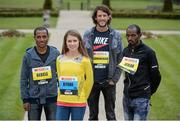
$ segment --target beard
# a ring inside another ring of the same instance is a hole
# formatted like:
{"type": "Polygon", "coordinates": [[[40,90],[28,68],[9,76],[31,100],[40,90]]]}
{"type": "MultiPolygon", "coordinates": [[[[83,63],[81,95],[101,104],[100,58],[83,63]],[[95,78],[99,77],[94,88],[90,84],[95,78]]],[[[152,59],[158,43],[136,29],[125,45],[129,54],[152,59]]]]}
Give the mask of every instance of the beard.
{"type": "Polygon", "coordinates": [[[102,22],[97,23],[98,26],[104,28],[102,27],[106,27],[107,26],[107,22],[104,22],[104,24],[99,24],[102,22]]]}
{"type": "Polygon", "coordinates": [[[129,46],[132,47],[137,47],[135,46],[139,45],[140,42],[137,40],[135,41],[129,40],[128,43],[129,46]]]}
{"type": "Polygon", "coordinates": [[[37,46],[40,48],[45,48],[46,47],[48,42],[37,42],[37,46]]]}

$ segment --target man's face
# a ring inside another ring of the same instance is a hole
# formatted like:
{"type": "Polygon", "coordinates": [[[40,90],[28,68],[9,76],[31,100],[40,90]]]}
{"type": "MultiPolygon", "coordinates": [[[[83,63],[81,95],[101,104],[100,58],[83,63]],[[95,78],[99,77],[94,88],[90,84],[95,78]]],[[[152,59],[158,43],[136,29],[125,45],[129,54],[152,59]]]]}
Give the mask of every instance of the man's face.
{"type": "Polygon", "coordinates": [[[136,28],[128,28],[126,31],[126,36],[127,40],[130,45],[135,47],[136,46],[139,44],[140,40],[141,34],[138,34],[136,28]]]}
{"type": "Polygon", "coordinates": [[[48,42],[49,36],[47,34],[46,30],[37,30],[36,32],[36,36],[35,34],[34,38],[36,42],[37,47],[42,48],[46,47],[48,42]]]}
{"type": "Polygon", "coordinates": [[[107,23],[110,18],[107,13],[104,12],[100,10],[98,10],[97,13],[95,20],[97,21],[97,26],[102,27],[106,27],[107,25],[107,23]]]}

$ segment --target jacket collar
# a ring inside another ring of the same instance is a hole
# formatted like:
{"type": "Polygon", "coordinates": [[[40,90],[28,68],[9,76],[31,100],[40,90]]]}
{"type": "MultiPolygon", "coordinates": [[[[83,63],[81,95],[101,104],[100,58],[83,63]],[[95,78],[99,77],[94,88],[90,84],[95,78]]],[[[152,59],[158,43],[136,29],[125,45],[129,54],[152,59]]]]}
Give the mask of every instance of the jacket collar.
{"type": "Polygon", "coordinates": [[[131,48],[133,47],[129,44],[128,43],[128,48],[131,50],[138,51],[136,50],[140,50],[138,49],[144,45],[141,39],[139,45],[134,48],[131,48]]]}
{"type": "MultiPolygon", "coordinates": [[[[56,56],[55,57],[56,54],[53,48],[49,46],[50,50],[49,55],[45,63],[43,64],[46,65],[47,65],[54,60],[56,56]]],[[[36,52],[34,47],[31,48],[27,50],[27,53],[30,54],[31,58],[36,60],[41,61],[41,60],[37,53],[36,52]]]]}
{"type": "MultiPolygon", "coordinates": [[[[108,30],[110,31],[110,35],[114,34],[113,33],[113,29],[112,28],[108,26],[108,30]]],[[[95,35],[94,34],[96,27],[93,27],[91,31],[91,35],[95,35]]]]}

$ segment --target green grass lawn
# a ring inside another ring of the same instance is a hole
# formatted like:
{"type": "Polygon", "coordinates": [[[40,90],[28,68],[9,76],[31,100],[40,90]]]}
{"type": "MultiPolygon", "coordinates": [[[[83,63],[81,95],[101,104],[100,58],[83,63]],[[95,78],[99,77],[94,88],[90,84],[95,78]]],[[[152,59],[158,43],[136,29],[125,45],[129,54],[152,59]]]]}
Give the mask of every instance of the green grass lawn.
{"type": "MultiPolygon", "coordinates": [[[[180,85],[179,81],[180,75],[180,64],[179,57],[180,49],[178,45],[180,40],[180,36],[175,35],[171,36],[164,35],[157,39],[147,39],[143,41],[156,51],[156,52],[160,67],[160,71],[162,75],[162,81],[158,90],[156,94],[152,98],[152,102],[151,100],[152,105],[150,113],[150,119],[161,120],[165,119],[174,120],[178,119],[180,112],[180,98],[179,94],[180,90],[180,85]]],[[[25,52],[26,48],[32,46],[34,43],[33,36],[28,35],[24,38],[0,38],[0,68],[1,66],[0,75],[0,102],[1,106],[0,115],[0,120],[11,120],[15,119],[20,121],[23,117],[24,112],[22,107],[22,103],[20,99],[19,88],[19,84],[20,68],[23,56],[25,52]]],[[[126,46],[127,44],[126,40],[123,34],[123,42],[126,46]]]]}
{"type": "MultiPolygon", "coordinates": [[[[180,59],[179,61],[180,55],[180,50],[179,46],[180,36],[174,35],[172,36],[168,35],[164,35],[157,39],[145,39],[144,42],[156,51],[156,53],[158,60],[162,77],[161,83],[159,88],[157,92],[152,96],[151,105],[152,103],[149,119],[154,120],[179,120],[180,118],[180,95],[179,97],[180,87],[179,79],[180,77],[180,59]]],[[[123,40],[126,47],[127,44],[126,40],[123,34],[123,40]]]]}
{"type": "Polygon", "coordinates": [[[134,18],[113,18],[111,24],[112,27],[120,30],[122,29],[126,29],[128,25],[132,24],[136,24],[138,25],[145,30],[180,30],[180,20],[164,19],[153,19],[153,18],[151,19],[137,18],[138,19],[134,18]]]}
{"type": "Polygon", "coordinates": [[[167,120],[165,119],[174,120],[180,120],[180,98],[179,94],[180,90],[180,85],[179,81],[180,77],[180,59],[179,61],[180,55],[180,50],[179,46],[180,36],[170,36],[166,35],[168,36],[163,36],[163,38],[160,38],[156,40],[151,39],[144,42],[154,48],[157,53],[157,54],[159,61],[160,68],[162,76],[162,81],[160,85],[160,87],[157,93],[157,94],[154,95],[152,99],[151,115],[150,119],[156,119],[167,120]]]}
{"type": "MultiPolygon", "coordinates": [[[[158,6],[162,6],[162,2],[161,2],[157,0],[158,1],[146,0],[111,0],[111,1],[110,3],[112,8],[115,9],[122,9],[131,8],[138,9],[142,9],[146,8],[146,6],[154,5],[158,6]]],[[[102,2],[102,0],[91,0],[91,4],[92,2],[91,6],[96,6],[98,4],[99,6],[102,2]]]]}
{"type": "MultiPolygon", "coordinates": [[[[44,0],[0,0],[0,8],[33,8],[38,9],[43,7],[44,0]]],[[[53,2],[53,8],[58,8],[59,6],[59,0],[52,0],[53,2]]]]}
{"type": "Polygon", "coordinates": [[[24,112],[22,107],[22,103],[20,99],[20,93],[19,88],[20,78],[19,80],[20,73],[20,69],[22,58],[24,54],[27,47],[32,46],[32,45],[34,42],[33,37],[28,35],[24,38],[5,38],[1,37],[0,40],[0,68],[1,66],[0,73],[0,105],[1,103],[0,110],[0,120],[20,120],[23,118],[24,112]]]}
{"type": "MultiPolygon", "coordinates": [[[[111,0],[111,7],[114,9],[124,9],[129,8],[140,9],[144,9],[148,6],[158,6],[162,7],[163,4],[162,0],[111,0]]],[[[42,8],[44,0],[0,0],[0,8],[42,8]]],[[[62,8],[67,8],[67,2],[71,3],[70,4],[71,9],[80,9],[81,3],[87,3],[87,0],[63,0],[65,4],[63,5],[64,7],[62,8]]],[[[93,8],[97,5],[100,5],[102,2],[102,0],[90,0],[90,7],[93,8]]],[[[60,0],[52,0],[53,2],[53,8],[59,8],[60,4],[60,0]]],[[[175,9],[180,8],[180,6],[174,4],[174,6],[173,6],[175,9]]],[[[86,4],[83,5],[87,6],[86,4]]]]}
{"type": "MultiPolygon", "coordinates": [[[[136,9],[146,9],[147,6],[158,6],[162,7],[163,5],[163,4],[162,0],[109,0],[111,1],[110,3],[112,8],[115,9],[128,9],[126,8],[131,9],[129,8],[133,9],[131,8],[136,9]]],[[[99,6],[102,2],[102,0],[91,0],[91,6],[96,6],[98,4],[99,6]]],[[[180,6],[174,4],[174,6],[172,7],[176,8],[180,8],[180,6]]]]}
{"type": "MultiPolygon", "coordinates": [[[[162,7],[163,5],[163,1],[161,0],[110,0],[110,2],[112,9],[117,9],[115,10],[120,9],[146,9],[148,5],[149,6],[157,6],[162,7]]],[[[87,3],[87,0],[64,0],[64,4],[65,3],[64,6],[65,6],[65,4],[68,5],[66,3],[69,2],[70,4],[70,8],[73,9],[80,9],[80,4],[82,3],[87,3]]],[[[89,6],[91,7],[89,8],[94,8],[98,5],[101,5],[102,4],[102,0],[89,0],[90,2],[89,6]]],[[[175,9],[180,8],[180,6],[174,4],[173,7],[175,9]]],[[[87,4],[83,4],[85,5],[87,4]]],[[[65,8],[67,7],[63,7],[65,8]]]]}
{"type": "MultiPolygon", "coordinates": [[[[43,24],[43,18],[39,17],[10,17],[6,18],[6,17],[4,18],[0,18],[0,29],[33,29],[38,26],[42,26],[43,24]]],[[[51,27],[56,27],[57,19],[56,17],[51,17],[50,20],[51,27]]]]}

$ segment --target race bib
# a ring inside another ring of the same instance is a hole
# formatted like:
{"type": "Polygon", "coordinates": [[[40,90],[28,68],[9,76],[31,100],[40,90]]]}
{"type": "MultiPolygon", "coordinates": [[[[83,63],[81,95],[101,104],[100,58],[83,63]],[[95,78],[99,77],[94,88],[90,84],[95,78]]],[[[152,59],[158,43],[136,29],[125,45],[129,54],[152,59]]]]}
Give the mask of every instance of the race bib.
{"type": "Polygon", "coordinates": [[[96,64],[108,64],[109,62],[109,52],[107,51],[94,51],[93,54],[94,54],[93,57],[93,63],[96,64]]]}
{"type": "Polygon", "coordinates": [[[139,59],[131,58],[127,57],[123,57],[123,58],[120,64],[119,65],[123,70],[131,74],[134,74],[136,72],[139,65],[139,59]]]}
{"type": "Polygon", "coordinates": [[[35,81],[40,80],[51,79],[52,78],[52,74],[51,67],[50,66],[46,66],[44,67],[32,68],[32,73],[34,82],[35,81]]]}
{"type": "Polygon", "coordinates": [[[59,84],[60,92],[62,95],[78,95],[78,82],[77,77],[73,76],[60,76],[59,84]]]}

